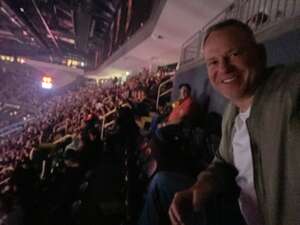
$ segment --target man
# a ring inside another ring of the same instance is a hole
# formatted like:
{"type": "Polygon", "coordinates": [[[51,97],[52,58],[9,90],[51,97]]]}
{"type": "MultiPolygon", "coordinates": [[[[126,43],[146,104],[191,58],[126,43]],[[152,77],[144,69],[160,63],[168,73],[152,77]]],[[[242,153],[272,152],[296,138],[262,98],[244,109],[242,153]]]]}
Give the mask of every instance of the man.
{"type": "Polygon", "coordinates": [[[214,25],[208,29],[202,45],[203,55],[207,66],[208,76],[213,87],[231,102],[223,115],[222,138],[218,153],[214,161],[204,172],[200,173],[195,184],[188,189],[176,193],[169,209],[169,215],[173,224],[184,224],[184,216],[187,209],[200,210],[211,196],[228,193],[235,188],[235,182],[240,189],[239,201],[240,209],[247,224],[282,225],[291,225],[300,224],[300,146],[300,66],[266,68],[266,60],[263,46],[256,43],[253,33],[248,26],[236,20],[227,20],[214,25]]]}
{"type": "Polygon", "coordinates": [[[185,122],[190,125],[199,123],[199,115],[197,115],[200,110],[199,106],[197,104],[193,99],[191,95],[191,89],[190,85],[186,83],[183,83],[179,85],[179,98],[174,104],[174,106],[171,112],[168,116],[164,115],[159,115],[157,114],[153,116],[152,121],[150,127],[150,131],[151,137],[157,130],[157,128],[161,128],[170,125],[180,124],[181,122],[185,122]]]}
{"type": "Polygon", "coordinates": [[[191,96],[191,88],[189,84],[185,83],[179,85],[179,89],[180,93],[179,100],[174,103],[175,105],[171,112],[165,121],[158,126],[162,127],[173,124],[178,124],[184,120],[192,120],[194,116],[196,109],[196,105],[194,101],[191,96]]]}
{"type": "Polygon", "coordinates": [[[186,116],[190,113],[193,101],[191,97],[191,89],[190,85],[186,84],[181,84],[179,87],[180,93],[180,97],[178,101],[176,102],[174,107],[172,111],[168,117],[166,122],[171,124],[178,123],[186,116]]]}

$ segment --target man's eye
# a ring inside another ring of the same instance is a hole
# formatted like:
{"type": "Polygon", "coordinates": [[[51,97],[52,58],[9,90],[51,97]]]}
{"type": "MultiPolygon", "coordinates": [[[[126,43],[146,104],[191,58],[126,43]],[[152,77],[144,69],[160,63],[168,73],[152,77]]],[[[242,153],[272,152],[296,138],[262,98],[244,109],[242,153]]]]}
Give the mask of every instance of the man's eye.
{"type": "Polygon", "coordinates": [[[206,64],[208,64],[208,66],[212,66],[217,64],[217,61],[213,60],[215,61],[210,61],[206,64]]]}
{"type": "Polygon", "coordinates": [[[235,56],[233,57],[238,56],[242,54],[242,51],[240,50],[235,50],[237,51],[233,51],[231,54],[231,56],[235,56]]]}

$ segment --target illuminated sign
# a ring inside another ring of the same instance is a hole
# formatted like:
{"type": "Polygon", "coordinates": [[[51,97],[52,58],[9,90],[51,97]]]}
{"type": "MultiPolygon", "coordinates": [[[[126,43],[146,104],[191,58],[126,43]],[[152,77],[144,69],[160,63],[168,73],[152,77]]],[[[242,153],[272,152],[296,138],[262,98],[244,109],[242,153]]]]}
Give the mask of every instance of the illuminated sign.
{"type": "Polygon", "coordinates": [[[48,76],[44,76],[42,79],[42,88],[49,89],[51,89],[53,87],[52,78],[48,76]]]}

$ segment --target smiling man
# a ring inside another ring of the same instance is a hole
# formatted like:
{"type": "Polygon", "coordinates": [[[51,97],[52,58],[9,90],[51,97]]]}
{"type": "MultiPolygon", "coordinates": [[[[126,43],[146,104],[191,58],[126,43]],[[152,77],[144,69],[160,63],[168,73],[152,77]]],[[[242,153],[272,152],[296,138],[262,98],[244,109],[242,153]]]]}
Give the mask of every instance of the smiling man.
{"type": "Polygon", "coordinates": [[[190,188],[175,194],[169,210],[169,215],[173,224],[186,224],[184,218],[188,209],[200,210],[212,196],[221,195],[232,195],[236,190],[240,190],[238,194],[239,205],[246,224],[253,225],[291,225],[300,224],[300,141],[300,67],[296,65],[285,67],[266,68],[266,54],[263,46],[257,43],[251,29],[245,24],[236,20],[226,20],[210,27],[203,39],[202,49],[207,68],[209,80],[214,88],[231,102],[223,115],[222,138],[218,153],[213,163],[203,172],[199,174],[197,182],[190,188]]]}
{"type": "Polygon", "coordinates": [[[242,23],[238,22],[240,28],[235,26],[229,26],[224,29],[218,29],[218,26],[212,27],[210,33],[211,35],[207,34],[203,42],[203,51],[210,81],[214,88],[227,98],[234,104],[243,111],[251,104],[252,98],[262,76],[261,75],[265,67],[265,53],[262,45],[257,44],[250,28],[242,23]]]}

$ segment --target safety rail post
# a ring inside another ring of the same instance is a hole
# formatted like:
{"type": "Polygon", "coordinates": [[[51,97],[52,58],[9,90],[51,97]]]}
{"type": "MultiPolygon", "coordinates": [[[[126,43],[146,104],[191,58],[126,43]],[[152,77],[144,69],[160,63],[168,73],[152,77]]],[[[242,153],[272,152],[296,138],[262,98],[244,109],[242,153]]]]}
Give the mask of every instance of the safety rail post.
{"type": "MultiPolygon", "coordinates": [[[[115,123],[115,122],[114,118],[113,120],[106,123],[106,118],[111,115],[117,112],[117,108],[115,106],[115,108],[108,112],[104,115],[102,117],[101,134],[101,140],[105,139],[104,138],[105,129],[109,127],[115,123]]],[[[126,103],[122,104],[121,107],[123,107],[127,106],[127,107],[131,108],[130,104],[126,103]]]]}
{"type": "Polygon", "coordinates": [[[106,118],[112,114],[116,112],[116,108],[113,109],[104,115],[102,120],[101,133],[101,140],[105,139],[104,138],[104,132],[106,123],[104,122],[106,122],[106,118]]]}
{"type": "Polygon", "coordinates": [[[171,77],[167,80],[163,82],[159,85],[158,90],[156,104],[156,108],[158,111],[159,101],[160,97],[161,97],[165,95],[170,92],[171,92],[172,88],[172,87],[166,91],[165,90],[162,94],[161,91],[162,87],[171,82],[173,82],[174,78],[174,76],[171,77]]]}

